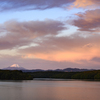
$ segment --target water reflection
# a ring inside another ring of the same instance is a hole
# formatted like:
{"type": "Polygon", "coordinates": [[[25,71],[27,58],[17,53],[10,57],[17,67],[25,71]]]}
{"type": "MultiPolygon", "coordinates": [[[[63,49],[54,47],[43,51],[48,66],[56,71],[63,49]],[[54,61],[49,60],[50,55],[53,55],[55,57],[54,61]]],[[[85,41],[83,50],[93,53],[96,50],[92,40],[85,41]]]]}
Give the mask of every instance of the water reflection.
{"type": "Polygon", "coordinates": [[[100,82],[84,81],[60,81],[62,80],[55,81],[51,80],[53,81],[41,81],[34,80],[30,81],[16,81],[18,82],[12,81],[0,81],[0,100],[99,100],[100,96],[100,82]]]}

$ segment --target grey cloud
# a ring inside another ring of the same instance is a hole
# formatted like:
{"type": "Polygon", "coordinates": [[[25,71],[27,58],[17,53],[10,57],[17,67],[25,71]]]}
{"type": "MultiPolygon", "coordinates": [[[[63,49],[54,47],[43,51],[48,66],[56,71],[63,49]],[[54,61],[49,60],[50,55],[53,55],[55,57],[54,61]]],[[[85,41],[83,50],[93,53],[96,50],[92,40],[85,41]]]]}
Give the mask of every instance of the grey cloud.
{"type": "Polygon", "coordinates": [[[38,37],[41,37],[47,35],[55,35],[59,33],[61,31],[67,28],[63,26],[65,25],[62,22],[53,20],[47,20],[43,21],[34,21],[24,22],[10,21],[6,22],[2,25],[0,25],[0,34],[6,34],[0,37],[0,49],[10,49],[15,47],[19,47],[25,45],[29,45],[27,44],[33,43],[33,40],[38,37]]]}
{"type": "Polygon", "coordinates": [[[0,4],[1,8],[0,11],[15,10],[22,10],[37,9],[46,9],[56,7],[61,7],[66,5],[67,7],[68,4],[73,2],[75,0],[0,0],[0,4]]]}
{"type": "Polygon", "coordinates": [[[100,62],[100,57],[95,57],[91,59],[91,61],[100,62]]]}

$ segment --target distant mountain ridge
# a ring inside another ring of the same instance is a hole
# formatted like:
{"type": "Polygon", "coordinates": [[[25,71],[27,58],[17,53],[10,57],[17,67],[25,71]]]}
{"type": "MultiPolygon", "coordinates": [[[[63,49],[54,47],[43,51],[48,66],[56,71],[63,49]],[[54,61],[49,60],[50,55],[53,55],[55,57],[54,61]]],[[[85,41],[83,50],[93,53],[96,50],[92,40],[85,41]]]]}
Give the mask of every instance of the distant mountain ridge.
{"type": "MultiPolygon", "coordinates": [[[[57,71],[70,72],[78,72],[85,71],[89,71],[89,69],[83,69],[75,68],[66,68],[64,69],[58,69],[54,70],[57,71]]],[[[92,69],[90,69],[90,70],[94,70],[92,69]]]]}
{"type": "Polygon", "coordinates": [[[4,70],[22,70],[24,72],[34,72],[47,71],[52,71],[65,72],[78,72],[87,71],[96,70],[94,69],[83,69],[75,68],[71,68],[59,69],[51,70],[53,69],[49,70],[35,69],[30,70],[23,68],[25,67],[21,67],[17,64],[14,64],[9,67],[1,69],[4,70]]]}
{"type": "Polygon", "coordinates": [[[37,72],[42,71],[40,72],[46,71],[50,71],[63,72],[78,72],[89,71],[96,70],[94,69],[85,69],[73,68],[64,68],[66,69],[61,69],[49,70],[36,69],[30,70],[23,70],[23,72],[37,72]]]}

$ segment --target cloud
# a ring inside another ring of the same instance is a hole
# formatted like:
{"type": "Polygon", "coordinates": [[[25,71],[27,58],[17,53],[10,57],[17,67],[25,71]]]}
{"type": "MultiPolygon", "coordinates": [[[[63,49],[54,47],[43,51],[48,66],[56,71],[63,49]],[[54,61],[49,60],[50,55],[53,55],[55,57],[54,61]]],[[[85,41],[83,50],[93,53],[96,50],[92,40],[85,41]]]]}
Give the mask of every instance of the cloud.
{"type": "MultiPolygon", "coordinates": [[[[71,67],[80,67],[80,68],[84,66],[84,68],[89,68],[97,65],[96,69],[97,68],[99,68],[100,63],[98,63],[95,61],[90,60],[96,57],[99,58],[100,58],[100,44],[99,46],[100,40],[100,36],[99,34],[93,35],[90,34],[88,37],[84,37],[79,33],[68,36],[66,36],[58,37],[57,34],[58,34],[66,28],[62,22],[53,20],[47,20],[43,21],[32,21],[26,22],[10,21],[3,23],[5,24],[0,25],[0,34],[2,34],[2,36],[0,36],[0,50],[3,50],[3,52],[8,52],[6,51],[8,50],[4,51],[4,49],[10,49],[15,50],[17,51],[13,51],[13,53],[17,53],[15,54],[10,54],[12,53],[12,51],[11,51],[9,56],[6,55],[10,53],[9,52],[4,54],[0,56],[0,61],[2,65],[6,62],[6,63],[4,67],[8,67],[6,66],[7,64],[11,65],[14,63],[19,63],[17,64],[24,66],[25,65],[27,69],[28,63],[30,66],[30,68],[46,68],[44,69],[51,68],[58,68],[55,66],[62,66],[62,68],[71,67]],[[38,45],[32,46],[28,46],[32,43],[36,44],[38,45]],[[27,46],[27,48],[23,48],[23,46],[27,46]],[[52,66],[54,67],[49,67],[52,66]]],[[[90,19],[92,20],[94,17],[90,19]]]]}
{"type": "Polygon", "coordinates": [[[93,8],[91,9],[96,8],[100,6],[100,0],[75,0],[73,4],[74,5],[70,7],[72,7],[81,8],[79,7],[84,8],[88,8],[86,7],[91,8],[93,8]]]}
{"type": "Polygon", "coordinates": [[[1,7],[0,11],[16,10],[27,10],[40,9],[41,10],[51,8],[57,7],[61,7],[66,6],[74,0],[0,0],[0,7],[1,7]]]}
{"type": "Polygon", "coordinates": [[[92,61],[99,62],[100,64],[100,57],[95,57],[90,60],[92,61]]]}
{"type": "Polygon", "coordinates": [[[90,60],[92,58],[97,56],[98,58],[100,55],[99,56],[100,52],[100,45],[99,47],[100,40],[100,36],[99,34],[94,36],[91,35],[91,36],[85,38],[81,36],[76,34],[76,36],[74,33],[74,35],[66,37],[50,37],[45,39],[44,38],[42,42],[37,41],[38,46],[32,47],[25,49],[23,49],[19,50],[19,53],[21,53],[23,58],[36,58],[48,60],[53,61],[65,61],[76,62],[80,60],[90,60]]]}
{"type": "Polygon", "coordinates": [[[91,7],[92,8],[94,7],[95,8],[100,6],[100,1],[98,0],[87,0],[89,1],[85,0],[0,0],[0,8],[1,6],[0,10],[1,12],[3,11],[7,11],[16,10],[14,11],[19,10],[37,10],[35,9],[42,10],[52,8],[58,7],[63,8],[68,8],[69,5],[72,9],[74,7],[78,8],[82,7],[83,8],[91,7]]]}
{"type": "Polygon", "coordinates": [[[0,49],[11,49],[15,47],[18,47],[30,44],[31,43],[33,43],[33,40],[36,38],[48,35],[55,35],[59,33],[61,31],[65,29],[66,29],[63,23],[59,21],[51,20],[47,20],[43,21],[32,21],[26,22],[10,21],[3,23],[5,24],[0,25],[0,34],[3,36],[0,36],[0,49]]]}
{"type": "Polygon", "coordinates": [[[97,10],[89,10],[84,13],[80,13],[76,14],[79,18],[73,21],[73,25],[78,27],[80,31],[85,31],[96,32],[100,32],[100,12],[99,14],[100,10],[100,9],[95,9],[97,10]]]}
{"type": "Polygon", "coordinates": [[[52,61],[40,59],[31,59],[27,58],[29,59],[24,59],[19,56],[4,55],[0,55],[0,66],[1,64],[0,69],[8,67],[15,63],[18,64],[20,64],[18,65],[27,69],[57,69],[70,68],[68,67],[73,68],[87,68],[92,69],[90,68],[100,69],[100,63],[95,63],[92,61],[88,61],[84,60],[80,62],[82,63],[69,62],[65,61],[60,62],[56,61],[52,61]]]}

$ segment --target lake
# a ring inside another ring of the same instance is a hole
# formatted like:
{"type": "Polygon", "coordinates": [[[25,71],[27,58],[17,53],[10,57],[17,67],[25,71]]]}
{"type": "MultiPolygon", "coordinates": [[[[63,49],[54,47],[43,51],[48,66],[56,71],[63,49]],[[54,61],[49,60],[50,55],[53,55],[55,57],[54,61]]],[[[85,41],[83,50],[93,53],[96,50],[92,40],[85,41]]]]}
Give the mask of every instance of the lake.
{"type": "Polygon", "coordinates": [[[45,79],[47,80],[34,79],[36,80],[26,81],[0,81],[0,100],[100,100],[100,81],[87,81],[71,80],[51,80],[45,79]]]}

